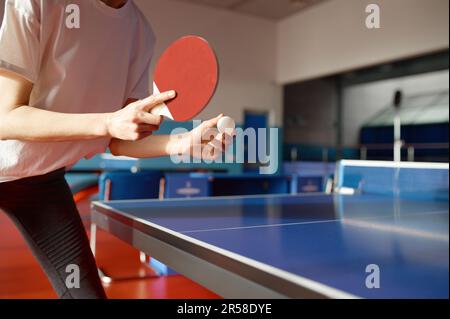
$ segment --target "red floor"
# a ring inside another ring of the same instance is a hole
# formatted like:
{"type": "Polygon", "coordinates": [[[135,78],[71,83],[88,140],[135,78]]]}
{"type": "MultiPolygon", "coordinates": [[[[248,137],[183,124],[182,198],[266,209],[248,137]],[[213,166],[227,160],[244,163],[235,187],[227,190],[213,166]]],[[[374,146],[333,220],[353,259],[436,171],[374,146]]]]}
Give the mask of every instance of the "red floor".
{"type": "MultiPolygon", "coordinates": [[[[139,255],[138,251],[110,235],[98,230],[97,255],[97,262],[100,268],[113,277],[137,278],[143,275],[151,278],[124,280],[114,282],[104,286],[109,298],[122,299],[171,298],[182,299],[220,298],[218,296],[188,279],[180,275],[155,278],[149,268],[139,262],[139,255]]],[[[16,229],[6,216],[0,211],[0,299],[37,299],[56,298],[56,296],[42,271],[16,229]]],[[[89,203],[84,203],[79,206],[84,220],[88,219],[89,203]]]]}

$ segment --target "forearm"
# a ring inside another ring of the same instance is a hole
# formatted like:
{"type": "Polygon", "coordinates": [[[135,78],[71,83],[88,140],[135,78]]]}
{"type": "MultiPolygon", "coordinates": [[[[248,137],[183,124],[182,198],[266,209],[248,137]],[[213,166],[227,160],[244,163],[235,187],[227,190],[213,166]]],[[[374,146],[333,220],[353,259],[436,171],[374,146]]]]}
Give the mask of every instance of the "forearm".
{"type": "Polygon", "coordinates": [[[113,139],[110,144],[110,150],[113,155],[120,156],[127,156],[137,158],[149,158],[169,156],[179,154],[182,150],[184,144],[188,143],[185,139],[186,135],[180,134],[178,135],[154,135],[139,141],[126,141],[113,139]]]}
{"type": "Polygon", "coordinates": [[[0,139],[5,140],[19,140],[43,142],[50,142],[93,139],[108,136],[107,123],[107,114],[69,114],[52,112],[28,106],[21,106],[7,112],[0,113],[0,139]]]}
{"type": "Polygon", "coordinates": [[[223,115],[218,116],[218,117],[205,121],[191,131],[179,134],[165,135],[152,135],[144,139],[137,141],[127,141],[116,139],[112,139],[109,147],[112,154],[118,156],[126,156],[136,158],[150,158],[177,155],[190,156],[194,158],[209,160],[213,161],[221,156],[232,143],[234,133],[230,135],[221,133],[215,128],[218,122],[223,115]]]}

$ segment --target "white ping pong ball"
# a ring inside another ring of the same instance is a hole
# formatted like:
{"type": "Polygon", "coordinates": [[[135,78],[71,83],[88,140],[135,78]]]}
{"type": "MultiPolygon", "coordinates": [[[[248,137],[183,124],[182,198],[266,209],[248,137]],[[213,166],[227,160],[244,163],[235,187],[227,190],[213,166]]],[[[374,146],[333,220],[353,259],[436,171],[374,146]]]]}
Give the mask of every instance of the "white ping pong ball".
{"type": "Polygon", "coordinates": [[[221,118],[220,118],[218,122],[217,127],[220,133],[230,133],[230,134],[234,131],[235,127],[235,122],[231,117],[225,116],[221,118]]]}

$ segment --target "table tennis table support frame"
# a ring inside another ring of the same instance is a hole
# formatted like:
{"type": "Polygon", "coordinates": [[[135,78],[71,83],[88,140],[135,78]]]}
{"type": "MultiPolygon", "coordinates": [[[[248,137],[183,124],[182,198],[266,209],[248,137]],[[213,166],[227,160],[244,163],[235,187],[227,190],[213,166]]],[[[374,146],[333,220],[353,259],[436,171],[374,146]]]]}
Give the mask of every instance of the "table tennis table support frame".
{"type": "MultiPolygon", "coordinates": [[[[92,252],[95,258],[96,250],[96,244],[97,226],[93,223],[91,223],[90,226],[90,247],[92,252]]],[[[98,274],[102,282],[107,283],[109,283],[113,280],[108,276],[99,268],[97,268],[98,274]]]]}
{"type": "MultiPolygon", "coordinates": [[[[91,250],[92,250],[94,256],[95,256],[96,246],[96,241],[97,229],[96,225],[91,222],[90,229],[91,234],[90,241],[91,250]]],[[[111,191],[112,183],[109,179],[105,181],[105,191],[104,200],[106,201],[110,200],[111,195],[111,191]]],[[[107,276],[105,272],[104,272],[99,268],[98,267],[98,272],[100,277],[103,282],[108,283],[113,282],[114,278],[107,276]]],[[[140,251],[139,254],[139,259],[142,264],[148,265],[147,262],[148,261],[147,256],[144,252],[140,251]]],[[[144,276],[142,277],[138,277],[143,279],[148,278],[148,276],[144,276]]],[[[133,277],[128,279],[137,279],[133,277]]],[[[138,172],[137,168],[134,173],[138,172]]],[[[121,280],[126,279],[128,278],[122,278],[123,279],[121,280]]]]}
{"type": "MultiPolygon", "coordinates": [[[[111,191],[112,183],[109,179],[105,181],[105,196],[104,200],[108,202],[111,198],[111,191]]],[[[139,258],[141,263],[146,263],[147,261],[147,256],[144,252],[140,251],[139,254],[139,258]]],[[[131,172],[134,174],[138,173],[140,171],[138,165],[137,165],[135,166],[134,167],[134,171],[132,167],[131,172]]],[[[161,180],[160,182],[160,189],[161,187],[161,180]]],[[[159,196],[161,199],[161,194],[159,196]]]]}
{"type": "Polygon", "coordinates": [[[97,230],[97,226],[95,223],[91,222],[90,225],[90,247],[92,252],[95,257],[96,255],[96,240],[97,230]]]}
{"type": "MultiPolygon", "coordinates": [[[[95,258],[96,255],[96,244],[97,230],[97,226],[96,224],[91,222],[90,227],[90,248],[95,258]]],[[[98,268],[98,272],[100,277],[103,282],[108,283],[109,283],[115,280],[116,279],[109,276],[100,268],[98,268]]],[[[139,258],[141,263],[149,267],[149,260],[147,256],[143,251],[139,251],[139,258]]],[[[148,276],[143,276],[127,278],[120,278],[120,280],[133,279],[145,279],[154,277],[155,276],[150,276],[146,275],[148,276]]]]}

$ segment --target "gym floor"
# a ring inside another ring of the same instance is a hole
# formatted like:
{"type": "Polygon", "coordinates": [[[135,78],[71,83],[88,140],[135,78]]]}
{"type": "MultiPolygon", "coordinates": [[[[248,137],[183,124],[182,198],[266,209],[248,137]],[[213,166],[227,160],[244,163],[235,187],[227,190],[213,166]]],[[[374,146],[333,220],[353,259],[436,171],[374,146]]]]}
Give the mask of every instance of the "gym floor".
{"type": "MultiPolygon", "coordinates": [[[[136,279],[130,279],[104,284],[105,289],[109,298],[118,299],[208,299],[220,297],[186,278],[180,275],[163,276],[156,278],[151,269],[139,261],[139,252],[132,247],[103,231],[99,230],[97,235],[99,251],[97,257],[98,266],[111,275],[118,274],[124,277],[136,277],[136,279]],[[143,275],[146,279],[140,279],[143,275]]],[[[45,299],[57,297],[45,275],[34,258],[20,234],[5,214],[0,214],[0,232],[2,236],[0,243],[0,250],[2,254],[0,261],[0,299],[45,299]]],[[[82,201],[78,206],[86,226],[89,218],[89,201],[82,201]]]]}

